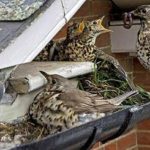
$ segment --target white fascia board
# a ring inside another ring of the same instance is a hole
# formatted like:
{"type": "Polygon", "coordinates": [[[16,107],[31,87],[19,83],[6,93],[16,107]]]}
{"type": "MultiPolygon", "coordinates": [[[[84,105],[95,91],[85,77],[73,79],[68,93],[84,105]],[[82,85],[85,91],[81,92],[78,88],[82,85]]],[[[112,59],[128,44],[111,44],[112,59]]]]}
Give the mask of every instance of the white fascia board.
{"type": "MultiPolygon", "coordinates": [[[[76,5],[71,5],[73,6],[72,9],[70,5],[69,4],[71,3],[68,3],[68,7],[69,5],[71,9],[70,9],[68,13],[67,11],[65,18],[68,20],[72,19],[71,18],[83,4],[86,0],[73,0],[76,1],[76,5]]],[[[64,1],[68,1],[70,0],[66,0],[64,1]]],[[[66,4],[67,6],[67,3],[66,4]]]]}
{"type": "Polygon", "coordinates": [[[55,0],[51,6],[37,17],[25,31],[19,36],[10,43],[2,53],[0,53],[0,69],[28,62],[32,61],[35,57],[57,33],[75,13],[82,5],[85,1],[86,0],[65,0],[65,2],[62,0],[55,0]],[[63,8],[67,8],[67,10],[65,9],[63,8]],[[63,3],[64,6],[62,6],[63,3]],[[69,3],[66,2],[68,1],[69,3]],[[71,1],[72,3],[69,2],[71,1]]]}
{"type": "Polygon", "coordinates": [[[122,21],[116,21],[109,23],[111,24],[110,28],[113,32],[111,33],[111,37],[112,53],[127,53],[136,52],[136,47],[137,35],[140,28],[140,24],[137,23],[139,23],[138,19],[133,26],[129,29],[125,29],[123,26],[123,25],[122,21]]]}

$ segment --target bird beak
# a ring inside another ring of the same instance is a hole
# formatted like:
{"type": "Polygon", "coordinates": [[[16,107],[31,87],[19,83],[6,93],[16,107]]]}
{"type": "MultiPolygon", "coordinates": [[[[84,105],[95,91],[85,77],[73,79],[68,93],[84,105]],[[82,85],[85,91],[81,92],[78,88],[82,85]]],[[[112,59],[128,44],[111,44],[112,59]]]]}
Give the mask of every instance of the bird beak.
{"type": "Polygon", "coordinates": [[[101,17],[103,18],[97,20],[100,28],[103,32],[104,33],[108,32],[112,32],[113,31],[106,28],[102,25],[103,19],[104,21],[105,16],[101,17]]]}
{"type": "Polygon", "coordinates": [[[47,80],[47,81],[51,83],[52,81],[52,77],[51,79],[50,75],[43,71],[39,71],[47,80]]]}
{"type": "Polygon", "coordinates": [[[77,32],[78,33],[82,33],[85,27],[85,24],[83,20],[79,25],[77,32]]]}
{"type": "Polygon", "coordinates": [[[48,74],[47,73],[43,71],[39,71],[43,76],[47,78],[48,76],[48,74]]]}

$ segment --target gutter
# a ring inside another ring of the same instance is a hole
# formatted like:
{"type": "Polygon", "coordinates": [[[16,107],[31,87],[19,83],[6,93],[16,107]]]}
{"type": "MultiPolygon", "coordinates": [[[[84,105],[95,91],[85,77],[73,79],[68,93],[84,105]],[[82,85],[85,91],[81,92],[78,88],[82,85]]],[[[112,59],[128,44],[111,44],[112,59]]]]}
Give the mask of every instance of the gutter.
{"type": "Polygon", "coordinates": [[[46,137],[39,141],[31,142],[32,143],[22,145],[12,149],[13,150],[26,150],[24,149],[33,150],[31,149],[42,150],[44,146],[45,150],[74,150],[90,150],[95,143],[99,141],[103,142],[101,143],[105,143],[108,141],[118,137],[123,134],[130,130],[132,128],[139,122],[145,119],[149,118],[150,111],[149,106],[150,108],[150,103],[148,103],[141,106],[132,106],[129,108],[124,109],[107,116],[82,125],[54,135],[50,135],[46,137]]]}

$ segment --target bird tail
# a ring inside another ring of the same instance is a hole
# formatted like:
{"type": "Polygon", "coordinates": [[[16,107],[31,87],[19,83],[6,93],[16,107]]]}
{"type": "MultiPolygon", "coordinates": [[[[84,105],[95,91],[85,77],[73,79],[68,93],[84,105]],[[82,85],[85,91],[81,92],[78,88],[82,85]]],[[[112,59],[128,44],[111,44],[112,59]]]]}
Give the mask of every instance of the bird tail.
{"type": "Polygon", "coordinates": [[[107,101],[111,104],[118,106],[119,105],[125,100],[130,97],[138,94],[138,91],[136,90],[128,92],[127,92],[122,95],[119,96],[108,100],[107,101]]]}

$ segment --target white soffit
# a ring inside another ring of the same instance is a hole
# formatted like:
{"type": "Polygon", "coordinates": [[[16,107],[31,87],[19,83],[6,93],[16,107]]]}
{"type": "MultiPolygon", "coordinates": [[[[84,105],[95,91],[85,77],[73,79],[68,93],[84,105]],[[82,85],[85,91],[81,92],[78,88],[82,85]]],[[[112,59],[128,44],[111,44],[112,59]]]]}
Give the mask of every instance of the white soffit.
{"type": "Polygon", "coordinates": [[[56,0],[51,4],[52,5],[48,8],[36,18],[26,30],[25,30],[7,46],[4,51],[0,53],[0,69],[1,69],[19,64],[20,64],[32,61],[35,57],[46,45],[56,34],[66,23],[76,12],[82,5],[85,1],[86,0],[56,0]]]}
{"type": "Polygon", "coordinates": [[[120,21],[113,21],[112,23],[111,21],[110,28],[113,32],[111,34],[111,39],[112,51],[113,53],[117,53],[136,52],[136,46],[137,36],[140,26],[140,22],[138,21],[136,21],[134,25],[129,29],[125,29],[123,26],[123,23],[120,21]]]}

